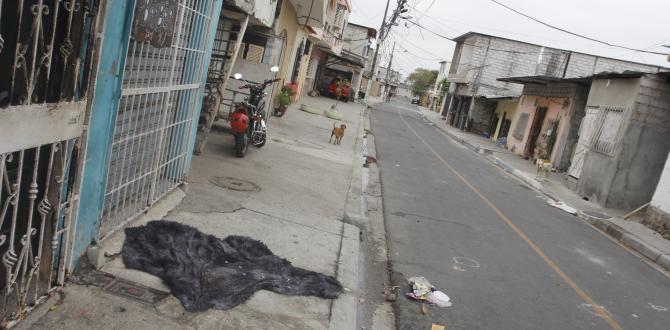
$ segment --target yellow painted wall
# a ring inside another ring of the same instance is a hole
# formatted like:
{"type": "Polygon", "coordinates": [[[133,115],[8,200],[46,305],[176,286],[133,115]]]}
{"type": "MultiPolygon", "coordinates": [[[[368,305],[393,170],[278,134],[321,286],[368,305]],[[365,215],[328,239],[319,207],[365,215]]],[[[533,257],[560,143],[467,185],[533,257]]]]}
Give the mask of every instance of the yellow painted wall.
{"type": "MultiPolygon", "coordinates": [[[[289,83],[292,75],[296,56],[301,56],[295,52],[300,45],[300,41],[307,40],[308,33],[298,23],[298,19],[296,11],[289,1],[283,1],[281,11],[275,27],[275,34],[280,35],[282,31],[286,31],[287,35],[283,58],[280,67],[279,76],[283,81],[284,84],[289,83]]],[[[309,54],[302,56],[299,69],[297,82],[298,86],[297,92],[294,96],[294,101],[299,101],[306,77],[310,57],[312,49],[309,54]]]]}
{"type": "Polygon", "coordinates": [[[285,82],[290,78],[292,71],[292,64],[293,64],[296,45],[296,37],[298,33],[299,27],[297,23],[297,13],[289,1],[283,1],[280,14],[277,20],[275,28],[275,34],[280,35],[286,29],[287,35],[282,61],[280,65],[279,77],[285,82]]]}
{"type": "Polygon", "coordinates": [[[510,131],[511,134],[511,128],[515,126],[515,121],[516,117],[514,116],[516,112],[518,105],[518,98],[513,100],[504,100],[498,101],[496,110],[495,111],[498,115],[499,120],[498,125],[493,136],[494,141],[498,139],[498,135],[502,126],[503,120],[503,113],[506,113],[505,118],[511,120],[510,131]]]}

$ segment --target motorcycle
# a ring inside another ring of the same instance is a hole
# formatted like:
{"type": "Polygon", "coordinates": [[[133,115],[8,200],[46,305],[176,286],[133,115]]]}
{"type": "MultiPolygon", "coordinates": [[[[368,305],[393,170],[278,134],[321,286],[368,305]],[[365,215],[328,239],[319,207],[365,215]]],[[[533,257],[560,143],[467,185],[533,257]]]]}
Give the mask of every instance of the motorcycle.
{"type": "MultiPolygon", "coordinates": [[[[236,73],[233,77],[237,80],[244,80],[247,84],[240,86],[239,89],[249,89],[249,95],[244,101],[235,103],[235,107],[229,118],[235,139],[235,152],[238,157],[244,157],[248,150],[250,144],[258,148],[263,147],[267,140],[267,131],[265,109],[266,104],[264,98],[268,94],[264,91],[269,85],[280,80],[279,78],[266,80],[261,83],[255,83],[242,79],[241,73],[236,73]]],[[[271,72],[276,72],[280,69],[276,66],[270,69],[271,72]]]]}

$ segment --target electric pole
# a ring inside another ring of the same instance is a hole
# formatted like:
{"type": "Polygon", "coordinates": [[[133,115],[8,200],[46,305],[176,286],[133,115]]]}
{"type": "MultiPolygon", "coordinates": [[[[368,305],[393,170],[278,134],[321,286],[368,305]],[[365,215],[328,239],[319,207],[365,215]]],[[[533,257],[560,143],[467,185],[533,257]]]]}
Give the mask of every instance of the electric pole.
{"type": "Polygon", "coordinates": [[[382,22],[377,39],[377,43],[373,60],[372,64],[370,68],[370,75],[368,78],[365,94],[364,103],[368,104],[367,103],[372,83],[374,80],[376,73],[377,60],[380,46],[383,42],[388,33],[401,13],[407,12],[409,10],[404,8],[407,0],[398,0],[398,6],[394,12],[390,22],[386,25],[386,19],[390,2],[390,0],[387,0],[387,2],[382,22]]]}
{"type": "Polygon", "coordinates": [[[389,94],[389,83],[388,85],[389,79],[389,74],[391,70],[393,61],[393,57],[396,43],[394,42],[391,53],[390,57],[389,62],[386,69],[385,86],[385,99],[389,94]]]}

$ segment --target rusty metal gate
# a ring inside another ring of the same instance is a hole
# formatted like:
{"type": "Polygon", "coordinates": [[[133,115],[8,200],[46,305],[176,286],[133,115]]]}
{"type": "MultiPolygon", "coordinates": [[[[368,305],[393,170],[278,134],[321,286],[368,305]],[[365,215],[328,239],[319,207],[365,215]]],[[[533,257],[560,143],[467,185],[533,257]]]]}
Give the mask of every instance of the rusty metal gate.
{"type": "Polygon", "coordinates": [[[0,327],[9,327],[23,317],[25,313],[44,300],[64,282],[72,229],[75,223],[77,198],[77,181],[83,125],[86,117],[87,94],[93,61],[94,34],[97,24],[97,7],[84,0],[16,0],[12,1],[0,1],[0,252],[1,259],[0,272],[0,327]]]}
{"type": "Polygon", "coordinates": [[[201,97],[201,89],[209,36],[215,0],[137,0],[123,74],[121,97],[118,108],[112,143],[102,222],[99,237],[103,239],[144,211],[151,205],[183,182],[188,166],[190,146],[193,142],[193,129],[196,111],[194,106],[201,97]]]}

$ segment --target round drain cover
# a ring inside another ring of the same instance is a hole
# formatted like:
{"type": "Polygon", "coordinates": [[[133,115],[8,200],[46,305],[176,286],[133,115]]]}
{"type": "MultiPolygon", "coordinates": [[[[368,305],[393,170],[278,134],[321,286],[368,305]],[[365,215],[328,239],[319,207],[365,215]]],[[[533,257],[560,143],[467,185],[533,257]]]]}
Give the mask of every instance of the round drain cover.
{"type": "Polygon", "coordinates": [[[584,211],[582,212],[590,217],[600,219],[610,219],[611,217],[611,216],[601,213],[593,211],[584,211]]]}
{"type": "Polygon", "coordinates": [[[231,177],[215,177],[210,180],[210,182],[215,185],[227,189],[237,191],[243,191],[248,192],[255,191],[259,191],[262,189],[254,183],[249,181],[231,177]]]}

